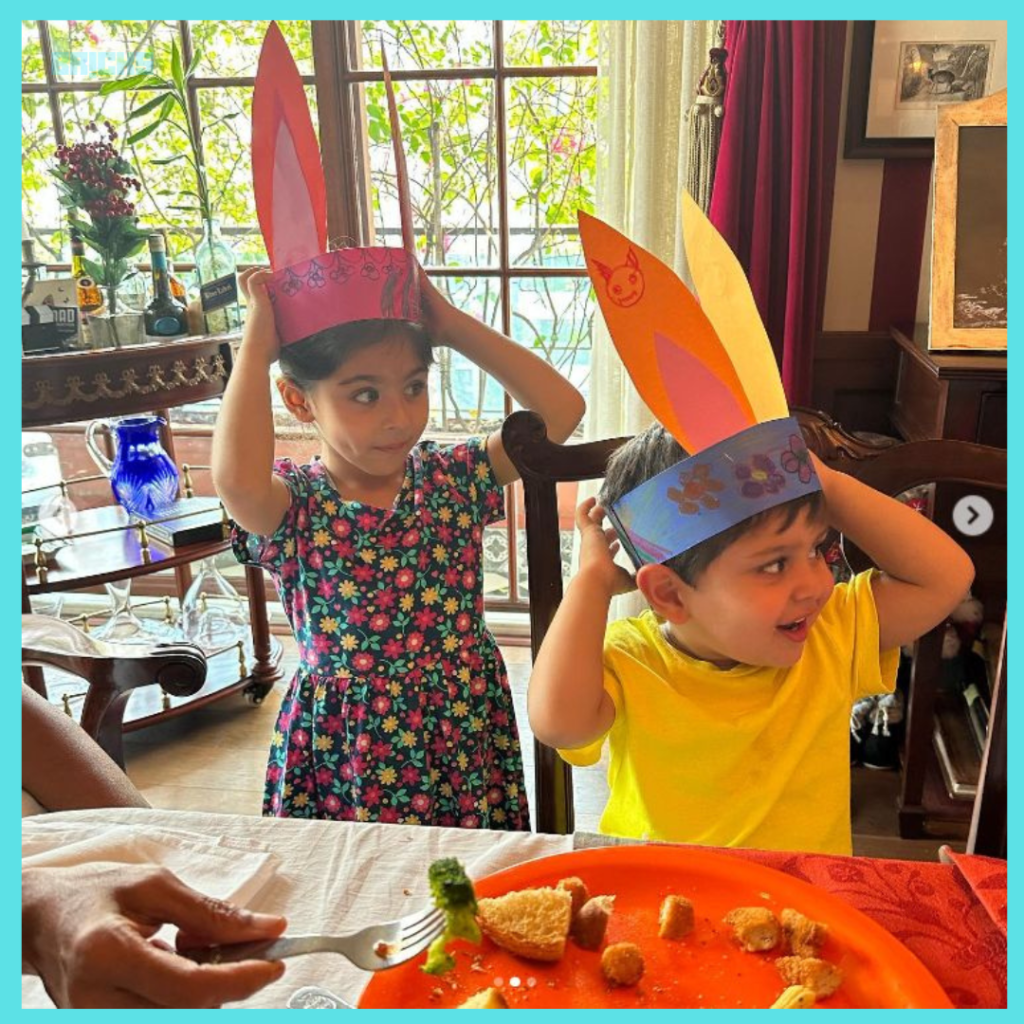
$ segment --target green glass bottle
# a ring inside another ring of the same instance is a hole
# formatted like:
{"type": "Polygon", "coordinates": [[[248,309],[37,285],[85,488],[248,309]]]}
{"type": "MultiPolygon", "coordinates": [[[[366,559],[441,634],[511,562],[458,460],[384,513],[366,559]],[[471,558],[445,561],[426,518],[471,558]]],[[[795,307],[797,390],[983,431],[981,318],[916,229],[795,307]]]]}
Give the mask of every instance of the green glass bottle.
{"type": "Polygon", "coordinates": [[[167,268],[165,243],[162,234],[149,234],[148,240],[152,270],[154,297],[145,309],[145,332],[148,337],[155,339],[163,339],[182,336],[188,333],[186,310],[184,305],[172,296],[167,268]]]}
{"type": "MultiPolygon", "coordinates": [[[[234,252],[223,240],[220,229],[220,220],[212,219],[204,224],[204,233],[195,250],[195,260],[197,276],[201,286],[235,272],[237,264],[234,252]]],[[[240,328],[240,312],[237,303],[217,309],[205,314],[207,329],[209,334],[218,334],[236,331],[240,328]]]]}

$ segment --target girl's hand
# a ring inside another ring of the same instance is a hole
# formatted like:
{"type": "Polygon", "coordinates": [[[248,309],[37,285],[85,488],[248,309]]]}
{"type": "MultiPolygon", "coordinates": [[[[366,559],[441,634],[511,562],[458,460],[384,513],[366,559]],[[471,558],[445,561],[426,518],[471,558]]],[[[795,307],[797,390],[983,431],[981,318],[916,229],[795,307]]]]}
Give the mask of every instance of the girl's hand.
{"type": "Polygon", "coordinates": [[[602,527],[606,512],[597,502],[596,498],[589,498],[577,507],[575,518],[576,525],[581,535],[580,574],[590,577],[591,581],[604,588],[610,596],[628,593],[636,589],[635,577],[614,562],[614,557],[620,546],[615,529],[602,527]]]}
{"type": "Polygon", "coordinates": [[[422,267],[418,267],[419,282],[422,304],[421,314],[423,323],[434,344],[448,344],[451,336],[451,325],[458,312],[447,298],[430,280],[422,267]]]}
{"type": "Polygon", "coordinates": [[[245,351],[257,354],[265,358],[268,365],[277,359],[280,349],[280,342],[277,334],[272,304],[266,290],[266,285],[273,273],[268,268],[252,267],[239,274],[239,282],[248,304],[248,309],[242,343],[245,351]]]}

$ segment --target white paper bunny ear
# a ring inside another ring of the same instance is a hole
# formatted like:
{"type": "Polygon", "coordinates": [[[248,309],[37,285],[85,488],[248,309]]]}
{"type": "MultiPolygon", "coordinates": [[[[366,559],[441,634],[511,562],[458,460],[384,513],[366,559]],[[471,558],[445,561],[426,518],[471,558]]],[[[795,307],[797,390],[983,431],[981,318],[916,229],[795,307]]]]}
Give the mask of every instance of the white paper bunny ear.
{"type": "Polygon", "coordinates": [[[270,22],[261,51],[253,98],[252,164],[257,215],[272,267],[275,271],[326,252],[326,192],[318,145],[300,75],[282,33],[275,22],[270,22]]]}
{"type": "Polygon", "coordinates": [[[287,345],[340,324],[375,319],[420,320],[421,306],[408,183],[397,111],[386,62],[384,72],[395,157],[404,247],[373,246],[326,251],[326,192],[318,145],[300,75],[278,25],[271,21],[261,52],[254,91],[252,149],[254,187],[258,217],[274,273],[267,286],[281,343],[287,345]]]}

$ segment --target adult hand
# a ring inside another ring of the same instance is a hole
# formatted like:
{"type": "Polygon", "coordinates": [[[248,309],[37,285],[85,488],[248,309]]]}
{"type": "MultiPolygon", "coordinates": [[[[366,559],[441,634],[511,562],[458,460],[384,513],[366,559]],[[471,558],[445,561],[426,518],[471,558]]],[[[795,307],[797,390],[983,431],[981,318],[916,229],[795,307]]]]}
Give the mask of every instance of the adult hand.
{"type": "Polygon", "coordinates": [[[164,868],[136,865],[98,863],[67,867],[43,867],[22,869],[23,972],[37,973],[58,1008],[213,1008],[244,999],[284,974],[282,962],[246,961],[230,964],[198,965],[151,937],[167,922],[179,926],[178,948],[269,939],[282,933],[287,923],[282,916],[255,913],[193,890],[164,868]]]}

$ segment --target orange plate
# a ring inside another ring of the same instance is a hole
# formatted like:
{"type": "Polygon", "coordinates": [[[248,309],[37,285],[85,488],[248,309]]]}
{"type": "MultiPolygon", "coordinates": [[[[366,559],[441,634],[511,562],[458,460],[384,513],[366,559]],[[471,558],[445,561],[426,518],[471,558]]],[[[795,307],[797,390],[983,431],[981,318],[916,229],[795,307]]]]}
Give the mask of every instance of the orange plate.
{"type": "Polygon", "coordinates": [[[563,960],[550,964],[527,961],[500,949],[486,938],[480,948],[461,941],[451,944],[458,966],[438,979],[420,971],[424,956],[373,976],[360,1001],[360,1008],[456,1007],[484,987],[498,986],[512,1008],[570,1007],[591,1008],[768,1008],[785,987],[772,963],[778,954],[744,953],[730,938],[731,929],[720,921],[730,909],[741,906],[767,906],[777,914],[788,906],[829,925],[830,934],[821,955],[842,968],[845,980],[837,992],[820,1005],[837,1008],[951,1008],[945,992],[920,961],[886,930],[835,896],[788,875],[741,858],[683,847],[659,846],[618,846],[581,851],[527,862],[475,882],[477,896],[497,896],[513,890],[550,885],[567,876],[580,876],[593,894],[614,894],[616,898],[605,942],[632,941],[643,949],[646,971],[637,987],[615,989],[608,986],[599,971],[600,952],[586,952],[569,941],[563,960]],[[659,904],[668,893],[684,896],[695,904],[696,928],[687,938],[672,942],[657,938],[659,904]],[[471,969],[477,955],[483,971],[471,969]]]}

